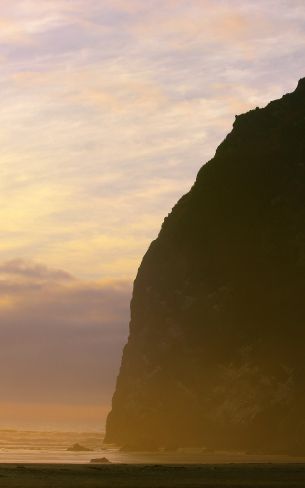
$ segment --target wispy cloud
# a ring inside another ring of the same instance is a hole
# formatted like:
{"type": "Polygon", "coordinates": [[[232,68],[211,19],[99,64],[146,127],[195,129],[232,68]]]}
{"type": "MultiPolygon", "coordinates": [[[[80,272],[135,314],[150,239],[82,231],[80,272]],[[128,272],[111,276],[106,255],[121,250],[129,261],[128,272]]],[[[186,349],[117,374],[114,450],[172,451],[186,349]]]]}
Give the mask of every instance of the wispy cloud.
{"type": "Polygon", "coordinates": [[[305,54],[305,8],[303,0],[166,0],[41,0],[0,0],[0,87],[1,91],[0,138],[0,339],[4,352],[0,359],[2,397],[9,402],[32,401],[41,391],[41,399],[47,403],[54,397],[61,398],[63,403],[79,402],[86,397],[91,405],[108,402],[127,330],[130,283],[150,242],[157,234],[163,219],[180,196],[190,188],[200,166],[212,156],[218,144],[230,129],[235,115],[280,96],[295,87],[297,79],[304,76],[305,54]],[[37,379],[37,363],[44,381],[37,379]]]}
{"type": "Polygon", "coordinates": [[[26,279],[31,279],[37,282],[63,282],[73,280],[74,278],[72,275],[62,270],[51,269],[44,265],[26,261],[23,259],[15,259],[10,261],[0,264],[0,276],[3,280],[3,278],[12,277],[15,279],[19,278],[26,279]]]}

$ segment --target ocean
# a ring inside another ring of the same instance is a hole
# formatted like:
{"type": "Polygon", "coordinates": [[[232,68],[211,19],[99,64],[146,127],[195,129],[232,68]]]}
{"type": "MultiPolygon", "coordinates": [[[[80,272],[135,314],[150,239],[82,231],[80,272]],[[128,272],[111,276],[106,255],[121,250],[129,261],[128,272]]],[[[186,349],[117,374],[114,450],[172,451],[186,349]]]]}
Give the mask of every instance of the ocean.
{"type": "Polygon", "coordinates": [[[53,464],[88,464],[91,459],[105,457],[112,463],[131,464],[194,464],[269,463],[305,463],[305,457],[301,457],[261,455],[252,455],[240,452],[211,452],[204,449],[179,449],[175,451],[151,452],[123,452],[112,446],[103,446],[104,433],[100,432],[61,432],[51,431],[47,432],[35,431],[0,430],[0,463],[30,463],[53,464]],[[73,452],[66,450],[76,443],[81,445],[91,450],[82,452],[73,452]]]}

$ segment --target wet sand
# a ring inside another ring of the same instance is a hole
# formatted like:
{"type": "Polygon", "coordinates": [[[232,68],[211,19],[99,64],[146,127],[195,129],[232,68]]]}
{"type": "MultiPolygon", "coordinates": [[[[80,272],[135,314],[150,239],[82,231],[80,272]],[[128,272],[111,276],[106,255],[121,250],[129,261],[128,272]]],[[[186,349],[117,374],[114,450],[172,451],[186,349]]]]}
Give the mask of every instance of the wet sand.
{"type": "Polygon", "coordinates": [[[201,487],[210,488],[288,488],[305,487],[305,464],[251,464],[193,465],[113,464],[108,465],[26,464],[0,464],[0,488],[118,488],[122,487],[139,488],[197,488],[201,487]]]}

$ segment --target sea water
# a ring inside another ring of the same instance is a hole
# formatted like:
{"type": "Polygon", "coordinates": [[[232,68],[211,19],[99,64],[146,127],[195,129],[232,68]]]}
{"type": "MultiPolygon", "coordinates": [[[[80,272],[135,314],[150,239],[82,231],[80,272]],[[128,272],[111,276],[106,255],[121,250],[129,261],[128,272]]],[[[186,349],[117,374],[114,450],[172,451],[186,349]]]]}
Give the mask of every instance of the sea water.
{"type": "Polygon", "coordinates": [[[104,434],[99,432],[60,432],[52,431],[48,432],[34,431],[0,430],[0,463],[88,463],[92,457],[100,456],[104,434]],[[77,443],[91,450],[90,451],[78,452],[72,452],[67,449],[77,443]]]}
{"type": "Polygon", "coordinates": [[[275,456],[266,456],[252,455],[240,452],[211,452],[204,449],[180,449],[173,451],[149,452],[123,452],[117,448],[103,445],[104,434],[100,432],[54,432],[0,430],[0,463],[84,464],[90,463],[91,459],[106,457],[111,463],[136,464],[210,464],[217,463],[221,464],[228,463],[305,463],[305,457],[275,456]],[[67,449],[77,443],[91,450],[89,451],[74,452],[67,449]]]}

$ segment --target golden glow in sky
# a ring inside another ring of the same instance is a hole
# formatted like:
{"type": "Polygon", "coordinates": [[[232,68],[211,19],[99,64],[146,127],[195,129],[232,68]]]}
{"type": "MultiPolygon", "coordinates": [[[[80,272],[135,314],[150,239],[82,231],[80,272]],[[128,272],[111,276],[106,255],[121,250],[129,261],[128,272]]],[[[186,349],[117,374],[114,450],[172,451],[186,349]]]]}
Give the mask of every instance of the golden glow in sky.
{"type": "Polygon", "coordinates": [[[303,0],[215,0],[72,0],[0,0],[0,78],[1,96],[0,119],[0,233],[0,339],[4,352],[0,359],[2,393],[0,407],[4,424],[13,424],[7,405],[15,412],[27,411],[24,405],[36,405],[35,416],[43,422],[53,405],[59,422],[65,423],[67,404],[75,411],[73,426],[84,421],[84,411],[99,411],[102,425],[109,404],[123,344],[128,332],[128,304],[133,280],[142,257],[151,240],[156,237],[162,221],[180,196],[190,188],[201,165],[212,156],[218,144],[230,129],[235,115],[265,103],[294,88],[298,79],[304,76],[305,8],[303,0]]]}

